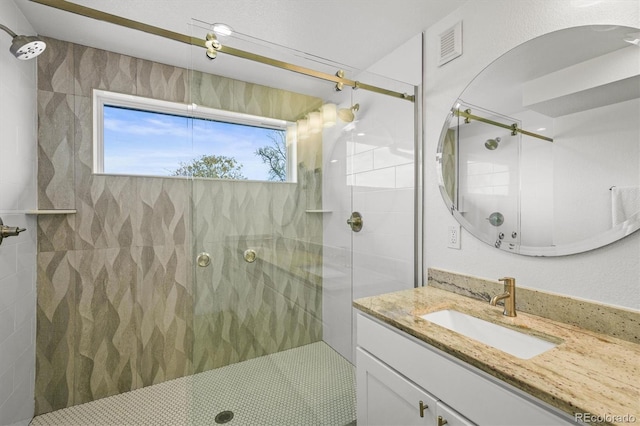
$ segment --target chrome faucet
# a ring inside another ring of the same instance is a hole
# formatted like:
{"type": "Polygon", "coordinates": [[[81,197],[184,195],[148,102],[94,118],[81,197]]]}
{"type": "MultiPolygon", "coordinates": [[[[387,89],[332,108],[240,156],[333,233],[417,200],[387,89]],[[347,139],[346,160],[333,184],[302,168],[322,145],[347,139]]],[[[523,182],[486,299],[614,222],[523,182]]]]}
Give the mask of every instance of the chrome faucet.
{"type": "Polygon", "coordinates": [[[490,302],[490,306],[496,306],[497,302],[504,299],[504,308],[503,315],[511,317],[516,317],[516,297],[515,278],[509,277],[505,277],[498,280],[499,281],[504,282],[504,293],[493,297],[490,302]]]}

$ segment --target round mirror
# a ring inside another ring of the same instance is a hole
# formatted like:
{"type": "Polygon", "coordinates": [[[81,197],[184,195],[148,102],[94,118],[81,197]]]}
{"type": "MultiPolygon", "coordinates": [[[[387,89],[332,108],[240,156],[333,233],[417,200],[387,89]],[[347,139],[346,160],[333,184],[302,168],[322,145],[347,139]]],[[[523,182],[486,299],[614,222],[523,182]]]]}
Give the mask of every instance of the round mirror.
{"type": "Polygon", "coordinates": [[[530,256],[557,256],[584,252],[612,243],[638,230],[640,223],[640,28],[596,25],[570,28],[547,34],[531,40],[509,51],[487,67],[468,85],[452,108],[443,128],[436,157],[440,180],[440,189],[447,206],[461,225],[477,238],[499,249],[530,256]]]}

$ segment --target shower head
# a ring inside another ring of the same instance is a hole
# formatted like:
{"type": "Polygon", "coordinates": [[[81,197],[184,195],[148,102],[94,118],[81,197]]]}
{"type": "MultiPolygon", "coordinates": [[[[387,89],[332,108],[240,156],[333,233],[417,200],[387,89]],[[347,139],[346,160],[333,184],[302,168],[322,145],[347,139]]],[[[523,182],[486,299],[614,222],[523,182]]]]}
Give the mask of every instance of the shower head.
{"type": "Polygon", "coordinates": [[[496,139],[487,139],[484,145],[488,150],[495,150],[498,146],[501,140],[501,138],[499,137],[494,138],[496,139]]]}
{"type": "Polygon", "coordinates": [[[12,44],[10,48],[10,51],[17,59],[24,60],[32,59],[42,53],[46,47],[46,43],[36,36],[32,36],[18,35],[5,26],[0,23],[0,28],[9,34],[12,38],[12,44]]]}
{"type": "Polygon", "coordinates": [[[356,102],[352,107],[348,108],[343,108],[339,109],[338,114],[338,116],[343,122],[348,123],[352,122],[355,118],[355,112],[359,111],[360,106],[356,102]]]}

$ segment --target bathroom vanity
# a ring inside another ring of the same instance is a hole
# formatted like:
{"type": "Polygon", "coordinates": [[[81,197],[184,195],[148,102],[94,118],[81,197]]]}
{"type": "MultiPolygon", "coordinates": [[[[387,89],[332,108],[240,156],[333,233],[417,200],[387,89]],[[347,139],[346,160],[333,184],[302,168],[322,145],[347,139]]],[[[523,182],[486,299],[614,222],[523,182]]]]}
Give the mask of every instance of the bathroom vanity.
{"type": "Polygon", "coordinates": [[[622,424],[632,419],[640,419],[640,345],[564,323],[523,312],[512,318],[502,316],[502,310],[486,302],[428,286],[410,290],[356,300],[353,305],[358,308],[356,361],[357,367],[358,423],[364,425],[562,425],[579,424],[581,419],[589,419],[588,424],[622,424]],[[512,355],[421,318],[424,314],[452,310],[552,343],[551,347],[527,359],[512,355]]]}

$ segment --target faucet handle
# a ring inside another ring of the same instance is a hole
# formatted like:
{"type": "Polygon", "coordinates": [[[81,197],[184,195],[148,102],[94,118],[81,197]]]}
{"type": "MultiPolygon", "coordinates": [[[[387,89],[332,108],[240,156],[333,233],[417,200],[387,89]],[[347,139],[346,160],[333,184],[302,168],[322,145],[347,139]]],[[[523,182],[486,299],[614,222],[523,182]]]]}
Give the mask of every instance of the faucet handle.
{"type": "Polygon", "coordinates": [[[510,290],[515,290],[515,283],[516,279],[512,277],[504,277],[497,280],[504,283],[504,285],[505,291],[510,290]]]}

